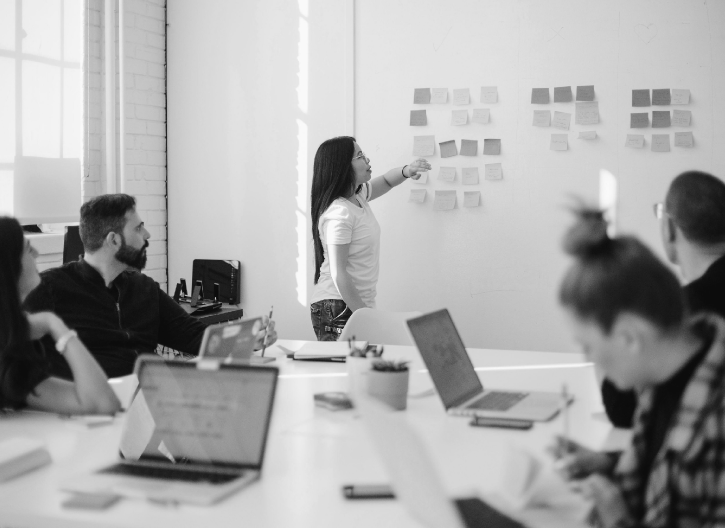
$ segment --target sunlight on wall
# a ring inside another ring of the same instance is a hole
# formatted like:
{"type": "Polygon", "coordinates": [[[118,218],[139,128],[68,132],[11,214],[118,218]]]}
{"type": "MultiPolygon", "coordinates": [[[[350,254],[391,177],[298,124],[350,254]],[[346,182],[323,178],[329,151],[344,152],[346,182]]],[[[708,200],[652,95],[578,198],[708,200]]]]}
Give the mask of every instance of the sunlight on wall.
{"type": "Polygon", "coordinates": [[[299,116],[297,120],[298,136],[297,171],[298,176],[297,191],[296,227],[298,251],[296,279],[297,285],[297,300],[303,306],[307,306],[307,245],[308,223],[307,219],[308,157],[308,126],[306,122],[308,109],[309,71],[309,24],[307,19],[308,15],[308,0],[298,0],[300,14],[299,21],[299,43],[298,47],[299,83],[297,89],[299,116]]]}
{"type": "Polygon", "coordinates": [[[608,233],[610,237],[616,236],[617,220],[618,188],[616,177],[610,172],[605,169],[601,169],[599,177],[599,208],[605,212],[606,219],[609,223],[608,229],[608,233]]]}

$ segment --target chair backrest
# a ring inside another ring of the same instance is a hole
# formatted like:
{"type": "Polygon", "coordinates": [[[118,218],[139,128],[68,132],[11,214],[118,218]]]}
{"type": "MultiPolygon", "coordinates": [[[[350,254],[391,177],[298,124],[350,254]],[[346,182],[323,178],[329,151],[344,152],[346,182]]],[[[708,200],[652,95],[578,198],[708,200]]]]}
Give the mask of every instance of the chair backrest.
{"type": "Polygon", "coordinates": [[[340,340],[346,340],[354,336],[359,340],[365,340],[373,344],[404,345],[415,345],[409,332],[406,322],[409,319],[422,315],[420,312],[392,312],[380,311],[368,308],[361,308],[353,313],[340,334],[340,340]]]}
{"type": "Polygon", "coordinates": [[[63,259],[63,264],[70,262],[77,261],[84,253],[84,249],[79,232],[79,226],[67,226],[64,238],[63,259]]]}

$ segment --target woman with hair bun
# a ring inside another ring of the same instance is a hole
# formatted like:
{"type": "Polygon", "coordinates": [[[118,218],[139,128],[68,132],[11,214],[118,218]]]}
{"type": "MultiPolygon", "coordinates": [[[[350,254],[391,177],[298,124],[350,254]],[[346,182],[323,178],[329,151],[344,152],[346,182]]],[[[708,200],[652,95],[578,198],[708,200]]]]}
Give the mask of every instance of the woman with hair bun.
{"type": "Polygon", "coordinates": [[[561,446],[566,454],[558,463],[567,478],[583,479],[580,488],[594,501],[601,526],[609,527],[715,526],[725,524],[725,386],[725,320],[709,313],[687,319],[683,293],[676,277],[647,247],[634,237],[609,238],[605,220],[598,210],[582,210],[564,241],[564,250],[575,259],[560,285],[560,299],[572,333],[584,352],[619,389],[635,389],[639,395],[631,445],[621,456],[594,452],[571,442],[561,446]]]}

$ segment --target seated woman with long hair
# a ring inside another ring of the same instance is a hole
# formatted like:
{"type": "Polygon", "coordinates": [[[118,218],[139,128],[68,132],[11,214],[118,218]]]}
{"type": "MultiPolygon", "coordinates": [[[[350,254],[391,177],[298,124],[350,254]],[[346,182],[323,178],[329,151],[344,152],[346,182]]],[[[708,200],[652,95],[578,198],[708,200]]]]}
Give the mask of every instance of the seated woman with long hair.
{"type": "Polygon", "coordinates": [[[57,315],[49,312],[26,314],[21,309],[21,304],[30,292],[40,284],[40,278],[35,264],[36,252],[24,235],[22,228],[16,219],[0,216],[0,409],[19,409],[25,407],[46,411],[67,414],[113,414],[120,409],[120,403],[108,383],[104,373],[74,331],[70,330],[57,315]],[[73,382],[49,376],[46,354],[62,354],[69,365],[73,375],[73,382]],[[56,345],[56,350],[44,350],[39,340],[46,335],[51,336],[56,345]]]}

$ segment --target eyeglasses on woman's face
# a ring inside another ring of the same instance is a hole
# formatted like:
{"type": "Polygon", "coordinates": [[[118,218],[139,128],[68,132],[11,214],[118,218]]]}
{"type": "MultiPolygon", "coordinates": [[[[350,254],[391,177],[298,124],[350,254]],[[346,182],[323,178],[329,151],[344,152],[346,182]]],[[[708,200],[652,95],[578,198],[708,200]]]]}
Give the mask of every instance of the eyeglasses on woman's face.
{"type": "Polygon", "coordinates": [[[654,214],[657,219],[662,219],[665,215],[664,204],[663,202],[659,202],[654,204],[653,205],[653,210],[654,214]]]}
{"type": "Polygon", "coordinates": [[[357,159],[361,158],[365,159],[366,163],[370,161],[368,157],[361,151],[358,155],[353,157],[352,160],[353,161],[357,160],[357,159]]]}

